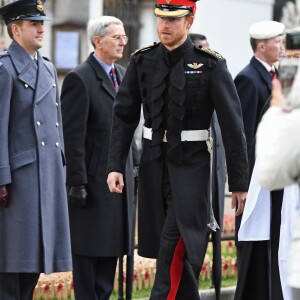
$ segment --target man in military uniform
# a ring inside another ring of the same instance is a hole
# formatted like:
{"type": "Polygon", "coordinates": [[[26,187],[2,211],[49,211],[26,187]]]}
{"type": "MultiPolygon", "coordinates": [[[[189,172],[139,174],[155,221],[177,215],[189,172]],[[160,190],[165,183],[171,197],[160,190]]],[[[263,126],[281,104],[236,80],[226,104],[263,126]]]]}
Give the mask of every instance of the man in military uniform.
{"type": "Polygon", "coordinates": [[[11,300],[31,300],[40,273],[48,273],[70,271],[72,266],[71,261],[70,238],[66,194],[62,126],[56,71],[53,65],[39,54],[38,49],[42,47],[44,34],[43,22],[47,19],[44,12],[42,1],[19,0],[1,7],[0,14],[6,23],[9,35],[13,40],[6,52],[0,55],[0,138],[1,143],[0,156],[0,299],[11,300]]]}
{"type": "Polygon", "coordinates": [[[232,206],[238,205],[237,214],[242,212],[245,200],[248,181],[248,168],[246,146],[240,104],[232,78],[226,67],[226,61],[217,53],[206,48],[196,47],[188,36],[189,29],[193,23],[196,10],[196,1],[188,0],[157,0],[155,11],[157,18],[157,31],[161,43],[137,51],[131,58],[114,105],[113,122],[108,165],[108,184],[111,191],[121,193],[124,185],[123,177],[126,158],[135,129],[139,122],[141,104],[142,102],[145,121],[143,130],[143,149],[140,163],[139,182],[139,211],[138,215],[139,234],[138,238],[139,254],[148,257],[158,257],[156,277],[150,300],[199,299],[198,284],[195,274],[199,273],[206,246],[208,226],[216,227],[210,220],[209,190],[210,172],[210,151],[212,145],[208,130],[214,109],[217,113],[222,133],[226,154],[229,179],[229,187],[232,192],[232,206]]]}

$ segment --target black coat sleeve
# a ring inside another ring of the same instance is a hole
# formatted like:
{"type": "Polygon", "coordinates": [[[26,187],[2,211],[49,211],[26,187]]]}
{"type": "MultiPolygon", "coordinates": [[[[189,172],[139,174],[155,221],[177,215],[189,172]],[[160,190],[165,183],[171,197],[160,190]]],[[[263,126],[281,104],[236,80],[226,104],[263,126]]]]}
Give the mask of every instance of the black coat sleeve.
{"type": "Polygon", "coordinates": [[[238,93],[241,104],[242,109],[244,126],[247,144],[248,156],[249,158],[251,151],[252,147],[255,137],[256,127],[257,113],[258,115],[257,109],[258,105],[257,101],[258,97],[258,92],[251,78],[248,76],[241,74],[236,77],[234,82],[238,93]]]}
{"type": "Polygon", "coordinates": [[[229,191],[246,191],[248,187],[248,163],[246,145],[246,141],[244,131],[240,101],[231,75],[228,70],[224,59],[218,60],[212,73],[211,84],[211,88],[210,90],[220,126],[225,149],[229,186],[229,191]]]}
{"type": "Polygon", "coordinates": [[[109,152],[107,169],[108,173],[114,171],[124,173],[128,152],[133,138],[134,132],[140,120],[141,101],[141,97],[139,88],[135,62],[132,56],[130,61],[120,87],[120,89],[114,102],[113,115],[113,120],[109,152]]]}
{"type": "Polygon", "coordinates": [[[87,126],[87,122],[89,107],[89,99],[88,92],[82,80],[75,72],[71,72],[65,77],[62,88],[61,96],[64,138],[65,144],[65,149],[67,168],[67,185],[72,185],[87,184],[87,175],[85,161],[85,141],[87,126]]]}

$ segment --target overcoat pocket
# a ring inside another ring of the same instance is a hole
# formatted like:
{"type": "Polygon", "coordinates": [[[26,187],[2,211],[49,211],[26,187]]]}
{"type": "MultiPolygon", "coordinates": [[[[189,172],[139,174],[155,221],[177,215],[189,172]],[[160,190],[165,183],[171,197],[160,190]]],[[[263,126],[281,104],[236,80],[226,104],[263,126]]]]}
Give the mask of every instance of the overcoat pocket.
{"type": "Polygon", "coordinates": [[[35,148],[31,148],[29,149],[23,150],[10,156],[10,166],[12,171],[22,167],[28,164],[35,162],[37,158],[35,148]]]}

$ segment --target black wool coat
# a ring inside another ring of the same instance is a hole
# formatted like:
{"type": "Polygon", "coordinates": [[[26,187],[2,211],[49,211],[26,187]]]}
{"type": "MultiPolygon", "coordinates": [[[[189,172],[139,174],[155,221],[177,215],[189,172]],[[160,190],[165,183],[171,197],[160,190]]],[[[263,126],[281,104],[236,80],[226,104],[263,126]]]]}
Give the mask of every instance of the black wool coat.
{"type": "Polygon", "coordinates": [[[163,203],[163,153],[166,146],[167,161],[175,211],[178,225],[186,247],[189,261],[197,265],[201,264],[206,245],[208,217],[210,164],[210,157],[205,141],[191,142],[180,142],[180,130],[188,130],[209,129],[213,110],[216,110],[221,129],[226,154],[230,191],[246,191],[248,182],[248,168],[245,139],[240,104],[232,78],[226,67],[226,62],[219,54],[207,49],[196,48],[189,38],[181,46],[169,53],[161,43],[136,52],[131,58],[120,90],[114,104],[112,132],[108,164],[108,171],[124,172],[124,164],[134,131],[139,122],[140,108],[142,103],[146,127],[154,129],[152,141],[144,139],[139,172],[138,234],[139,254],[148,257],[157,257],[160,237],[165,216],[165,209],[163,203]],[[163,143],[162,139],[165,129],[167,129],[167,143],[163,143]]]}
{"type": "MultiPolygon", "coordinates": [[[[126,167],[125,189],[122,195],[110,193],[107,183],[107,175],[106,170],[112,118],[113,103],[116,93],[111,80],[91,52],[87,60],[69,73],[64,80],[61,94],[64,136],[65,142],[67,166],[67,186],[78,185],[85,185],[87,190],[87,207],[80,208],[69,205],[72,252],[78,255],[93,256],[117,256],[129,253],[132,249],[133,245],[134,196],[133,164],[132,155],[128,156],[126,167]]],[[[115,64],[116,73],[120,84],[123,77],[125,70],[122,66],[115,64]]]]}
{"type": "Polygon", "coordinates": [[[241,103],[247,145],[248,159],[249,159],[251,154],[256,132],[257,127],[262,110],[271,94],[272,88],[272,78],[270,74],[260,61],[259,61],[253,56],[249,64],[238,74],[234,80],[236,87],[241,103]]]}

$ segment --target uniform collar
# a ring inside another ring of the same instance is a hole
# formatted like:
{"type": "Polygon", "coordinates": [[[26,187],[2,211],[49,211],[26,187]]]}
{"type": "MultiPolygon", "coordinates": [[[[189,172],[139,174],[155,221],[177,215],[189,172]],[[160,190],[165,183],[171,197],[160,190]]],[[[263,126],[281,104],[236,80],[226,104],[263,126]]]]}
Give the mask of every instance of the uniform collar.
{"type": "Polygon", "coordinates": [[[10,46],[9,45],[8,51],[17,70],[18,75],[19,74],[22,73],[24,69],[28,68],[31,63],[32,65],[32,57],[15,41],[13,41],[10,46]]]}
{"type": "Polygon", "coordinates": [[[166,61],[170,63],[171,65],[175,63],[186,55],[186,53],[185,53],[187,49],[193,48],[194,45],[193,44],[190,38],[191,37],[187,37],[186,41],[181,45],[175,49],[171,51],[167,50],[167,49],[163,44],[162,46],[163,50],[163,54],[166,59],[166,61]]]}

